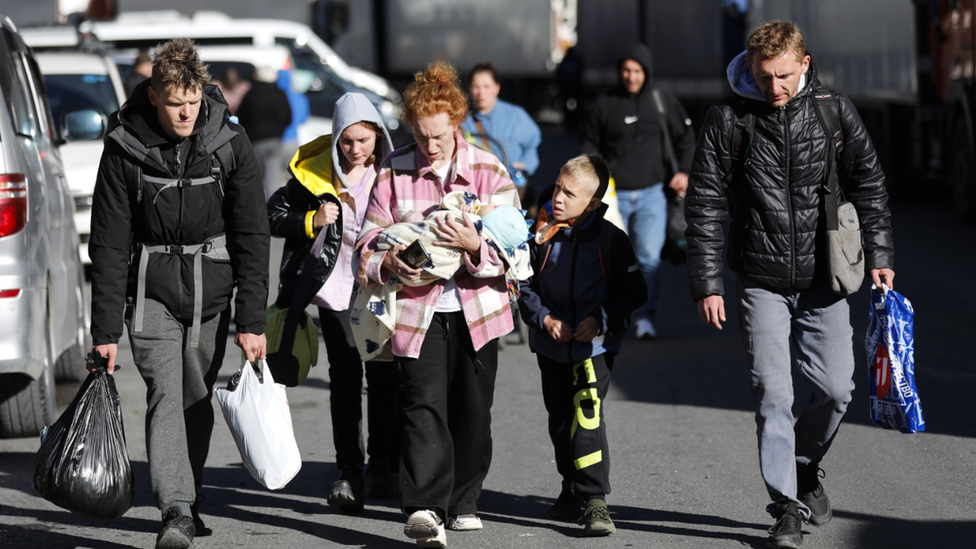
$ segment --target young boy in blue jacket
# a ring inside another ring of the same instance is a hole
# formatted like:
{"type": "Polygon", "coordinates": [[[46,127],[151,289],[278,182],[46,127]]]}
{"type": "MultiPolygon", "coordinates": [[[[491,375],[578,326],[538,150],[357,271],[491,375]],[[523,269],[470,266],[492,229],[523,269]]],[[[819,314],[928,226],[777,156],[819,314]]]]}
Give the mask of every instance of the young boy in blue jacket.
{"type": "Polygon", "coordinates": [[[549,417],[549,430],[558,471],[563,478],[561,493],[549,513],[556,520],[579,520],[587,536],[604,536],[616,532],[605,501],[610,492],[608,447],[603,402],[607,393],[613,361],[629,325],[629,315],[646,301],[647,289],[628,236],[603,217],[608,207],[601,202],[609,183],[609,168],[599,156],[589,155],[575,157],[562,167],[550,200],[541,207],[530,244],[534,276],[523,287],[518,306],[529,329],[529,343],[539,362],[544,400],[549,417]]]}

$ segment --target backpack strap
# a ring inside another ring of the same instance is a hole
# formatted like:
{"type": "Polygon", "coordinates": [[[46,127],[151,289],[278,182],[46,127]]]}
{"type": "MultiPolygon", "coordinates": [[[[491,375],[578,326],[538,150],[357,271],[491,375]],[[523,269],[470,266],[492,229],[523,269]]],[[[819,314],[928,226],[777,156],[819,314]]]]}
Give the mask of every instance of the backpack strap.
{"type": "Polygon", "coordinates": [[[124,180],[128,186],[131,204],[140,204],[142,199],[142,170],[141,166],[134,163],[128,156],[123,156],[123,174],[124,180]]]}
{"type": "Polygon", "coordinates": [[[194,306],[190,337],[190,348],[198,348],[203,305],[203,290],[202,257],[206,256],[212,259],[223,260],[230,260],[225,234],[220,234],[201,244],[191,245],[152,245],[142,244],[139,259],[135,309],[133,320],[133,333],[142,333],[144,324],[146,275],[149,255],[155,253],[193,256],[194,290],[194,306]]]}
{"type": "Polygon", "coordinates": [[[838,206],[843,199],[839,181],[839,158],[844,146],[843,134],[840,122],[839,104],[834,93],[821,87],[814,90],[813,95],[815,111],[820,123],[828,137],[828,144],[825,155],[824,200],[827,230],[836,230],[838,226],[838,206]]]}
{"type": "Polygon", "coordinates": [[[677,174],[680,170],[677,162],[672,140],[667,109],[663,95],[658,88],[652,88],[651,93],[655,105],[663,135],[664,146],[669,166],[672,171],[672,175],[677,174]]]}
{"type": "Polygon", "coordinates": [[[754,114],[746,109],[746,99],[737,96],[732,102],[733,122],[733,128],[729,150],[732,161],[732,169],[729,174],[746,159],[754,137],[755,118],[754,114]]]}
{"type": "Polygon", "coordinates": [[[224,188],[228,175],[236,170],[236,158],[234,154],[231,142],[229,141],[218,147],[211,157],[211,172],[216,180],[219,187],[220,195],[224,197],[224,188]],[[212,162],[215,157],[217,162],[212,162]]]}

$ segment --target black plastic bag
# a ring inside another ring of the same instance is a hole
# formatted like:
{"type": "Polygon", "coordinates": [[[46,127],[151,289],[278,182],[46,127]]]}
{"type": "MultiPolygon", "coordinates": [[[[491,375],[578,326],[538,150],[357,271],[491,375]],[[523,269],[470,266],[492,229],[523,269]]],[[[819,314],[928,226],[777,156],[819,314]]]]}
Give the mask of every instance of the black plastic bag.
{"type": "Polygon", "coordinates": [[[89,375],[71,404],[53,425],[45,429],[35,462],[34,487],[47,500],[74,513],[90,518],[113,519],[121,516],[133,505],[134,481],[126,448],[120,400],[113,377],[107,374],[107,362],[94,349],[86,359],[98,369],[89,375]]]}

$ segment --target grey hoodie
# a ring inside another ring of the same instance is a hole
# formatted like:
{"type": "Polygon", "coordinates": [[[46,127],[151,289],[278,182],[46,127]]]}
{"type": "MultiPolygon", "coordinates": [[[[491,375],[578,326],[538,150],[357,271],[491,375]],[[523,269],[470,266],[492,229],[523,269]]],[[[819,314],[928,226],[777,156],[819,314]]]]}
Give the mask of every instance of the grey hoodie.
{"type": "MultiPolygon", "coordinates": [[[[343,168],[343,156],[338,144],[339,137],[346,128],[360,122],[367,121],[375,124],[381,129],[385,139],[378,139],[375,150],[376,162],[375,167],[378,171],[381,163],[393,149],[392,141],[382,119],[371,102],[363,94],[350,92],[343,95],[336,103],[333,119],[332,142],[332,160],[334,168],[334,172],[341,182],[343,187],[347,186],[346,174],[343,168]]],[[[336,185],[337,191],[340,186],[336,185]]]]}

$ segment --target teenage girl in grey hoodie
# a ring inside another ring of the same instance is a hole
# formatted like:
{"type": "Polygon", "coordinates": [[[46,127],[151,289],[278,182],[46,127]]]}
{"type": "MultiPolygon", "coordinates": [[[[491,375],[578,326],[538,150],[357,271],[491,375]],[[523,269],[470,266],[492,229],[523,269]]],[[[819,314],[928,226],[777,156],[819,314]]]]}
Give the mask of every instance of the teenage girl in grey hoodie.
{"type": "Polygon", "coordinates": [[[286,237],[278,302],[292,293],[304,258],[319,230],[341,228],[341,243],[337,251],[328,237],[315,272],[315,293],[310,302],[317,305],[329,363],[332,426],[337,465],[342,474],[331,486],[327,502],[345,512],[362,511],[364,497],[393,497],[396,493],[391,471],[399,462],[393,449],[398,372],[395,364],[367,362],[365,368],[368,402],[368,454],[370,458],[364,481],[365,458],[362,433],[361,392],[364,369],[349,326],[350,303],[354,295],[353,252],[379,165],[392,150],[392,141],[373,105],[360,93],[347,93],[335,105],[332,135],[322,136],[300,148],[290,163],[292,179],[269,200],[268,209],[273,235],[286,237]]]}

